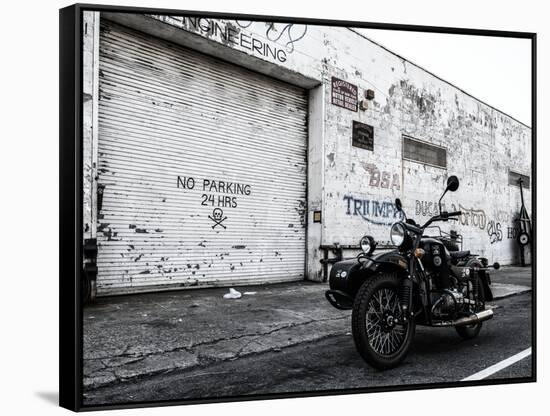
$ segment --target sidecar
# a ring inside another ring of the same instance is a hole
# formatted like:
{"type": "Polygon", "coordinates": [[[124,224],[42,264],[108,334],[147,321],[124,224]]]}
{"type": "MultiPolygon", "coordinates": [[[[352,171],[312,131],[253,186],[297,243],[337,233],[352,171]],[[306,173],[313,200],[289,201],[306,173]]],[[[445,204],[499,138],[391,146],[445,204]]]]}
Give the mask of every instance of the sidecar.
{"type": "Polygon", "coordinates": [[[356,258],[344,260],[334,263],[330,272],[329,283],[330,289],[325,292],[326,298],[335,308],[345,310],[352,309],[354,299],[359,289],[367,279],[380,272],[386,271],[407,274],[407,268],[408,264],[407,259],[396,250],[386,252],[382,252],[375,255],[367,255],[356,258]]]}

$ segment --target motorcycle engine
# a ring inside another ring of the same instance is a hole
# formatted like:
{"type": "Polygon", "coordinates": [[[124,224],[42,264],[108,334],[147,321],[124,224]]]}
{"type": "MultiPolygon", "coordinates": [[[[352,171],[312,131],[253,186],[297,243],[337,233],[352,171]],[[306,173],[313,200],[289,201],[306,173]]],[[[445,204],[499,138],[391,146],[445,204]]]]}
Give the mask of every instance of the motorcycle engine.
{"type": "Polygon", "coordinates": [[[464,294],[459,290],[453,288],[445,291],[444,293],[432,293],[432,305],[434,305],[433,314],[440,318],[448,318],[456,314],[464,303],[464,294]]]}

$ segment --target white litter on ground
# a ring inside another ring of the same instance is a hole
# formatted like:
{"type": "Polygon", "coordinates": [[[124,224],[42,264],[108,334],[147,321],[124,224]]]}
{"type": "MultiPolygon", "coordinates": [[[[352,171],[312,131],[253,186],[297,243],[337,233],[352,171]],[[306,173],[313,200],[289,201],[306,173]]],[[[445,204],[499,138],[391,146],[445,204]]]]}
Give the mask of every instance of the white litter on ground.
{"type": "Polygon", "coordinates": [[[258,292],[245,292],[242,294],[247,295],[254,295],[258,292]]]}
{"type": "Polygon", "coordinates": [[[233,288],[229,288],[229,293],[224,294],[224,299],[236,299],[241,298],[242,294],[233,288]]]}

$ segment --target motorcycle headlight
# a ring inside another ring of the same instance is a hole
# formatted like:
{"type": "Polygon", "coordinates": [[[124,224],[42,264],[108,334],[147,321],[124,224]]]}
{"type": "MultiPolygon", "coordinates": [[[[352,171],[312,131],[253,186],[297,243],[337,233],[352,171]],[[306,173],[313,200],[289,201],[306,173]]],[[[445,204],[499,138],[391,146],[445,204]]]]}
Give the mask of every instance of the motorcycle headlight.
{"type": "Polygon", "coordinates": [[[368,236],[361,237],[363,238],[360,241],[360,246],[362,251],[366,254],[371,254],[374,250],[376,245],[374,239],[370,236],[366,235],[368,236]]]}
{"type": "Polygon", "coordinates": [[[397,223],[393,224],[390,231],[390,239],[392,243],[393,244],[398,247],[400,247],[405,241],[406,235],[406,231],[405,226],[401,223],[397,223]]]}

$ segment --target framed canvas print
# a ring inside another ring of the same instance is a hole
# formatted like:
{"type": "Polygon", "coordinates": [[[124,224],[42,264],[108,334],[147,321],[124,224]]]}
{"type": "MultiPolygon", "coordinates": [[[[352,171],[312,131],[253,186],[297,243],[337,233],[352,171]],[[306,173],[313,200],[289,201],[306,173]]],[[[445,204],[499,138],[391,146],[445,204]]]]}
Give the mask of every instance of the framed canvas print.
{"type": "Polygon", "coordinates": [[[60,405],[74,410],[163,405],[535,381],[535,211],[536,179],[534,161],[536,137],[535,64],[536,34],[482,30],[91,5],[76,5],[60,10],[60,405]],[[412,37],[424,33],[458,35],[463,39],[520,43],[526,52],[528,118],[522,119],[484,100],[377,40],[378,34],[390,31],[412,37]]]}

